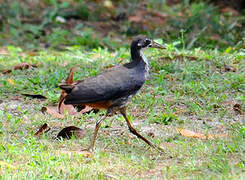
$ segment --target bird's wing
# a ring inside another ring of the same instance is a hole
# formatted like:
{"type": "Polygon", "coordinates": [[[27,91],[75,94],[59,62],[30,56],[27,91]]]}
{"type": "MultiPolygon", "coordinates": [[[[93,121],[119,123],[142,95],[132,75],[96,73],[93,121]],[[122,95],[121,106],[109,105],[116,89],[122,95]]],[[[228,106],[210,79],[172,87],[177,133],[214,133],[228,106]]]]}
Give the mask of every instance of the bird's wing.
{"type": "Polygon", "coordinates": [[[128,69],[123,66],[119,66],[121,67],[115,68],[112,69],[114,70],[105,72],[94,77],[89,78],[85,79],[77,84],[66,97],[65,100],[65,104],[74,104],[91,103],[96,102],[116,99],[125,96],[129,95],[136,92],[143,85],[144,81],[140,80],[137,80],[134,73],[132,69],[128,69]]]}

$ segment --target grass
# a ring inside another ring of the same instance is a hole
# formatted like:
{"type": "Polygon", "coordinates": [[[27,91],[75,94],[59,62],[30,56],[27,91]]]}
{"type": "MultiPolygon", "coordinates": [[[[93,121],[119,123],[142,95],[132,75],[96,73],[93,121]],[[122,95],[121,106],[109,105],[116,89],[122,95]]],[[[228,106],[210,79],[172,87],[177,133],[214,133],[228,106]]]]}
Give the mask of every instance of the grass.
{"type": "Polygon", "coordinates": [[[134,36],[138,34],[145,34],[151,37],[158,37],[168,42],[173,42],[180,37],[185,39],[185,48],[192,49],[197,47],[225,49],[229,47],[240,46],[245,33],[244,28],[244,12],[239,12],[228,6],[224,6],[223,2],[216,4],[211,2],[195,1],[181,1],[168,5],[170,1],[161,1],[157,0],[145,1],[113,1],[109,0],[102,3],[96,1],[74,0],[61,2],[58,0],[50,0],[33,2],[25,1],[13,1],[8,0],[0,5],[0,12],[1,16],[0,25],[0,45],[5,46],[11,44],[22,47],[26,49],[37,49],[50,47],[52,48],[61,49],[65,46],[70,46],[79,44],[91,48],[106,47],[114,50],[118,48],[118,43],[116,39],[121,39],[120,36],[134,36]]]}
{"type": "Polygon", "coordinates": [[[243,179],[245,175],[245,134],[244,115],[233,110],[234,104],[240,104],[243,110],[245,106],[244,85],[245,67],[243,50],[232,49],[228,52],[224,51],[195,49],[196,50],[186,50],[176,49],[174,45],[170,44],[167,50],[148,50],[144,53],[149,58],[151,66],[151,75],[143,88],[136,96],[128,107],[130,118],[135,127],[155,143],[164,147],[166,153],[160,154],[130,134],[122,117],[117,115],[109,118],[104,122],[99,134],[96,144],[96,150],[90,158],[81,154],[80,150],[89,144],[95,123],[100,117],[102,113],[84,115],[79,118],[69,116],[61,120],[48,115],[43,115],[40,110],[42,106],[57,103],[60,91],[58,85],[66,76],[70,67],[75,65],[79,67],[74,75],[75,80],[98,74],[102,70],[110,66],[127,62],[130,58],[128,50],[124,46],[113,52],[99,48],[88,51],[81,46],[68,47],[65,51],[58,51],[48,50],[33,52],[29,52],[13,46],[8,46],[7,55],[0,55],[0,69],[7,69],[20,62],[43,63],[41,67],[25,70],[17,70],[5,75],[1,74],[0,87],[1,102],[0,109],[0,179],[139,179],[243,179]],[[86,130],[88,135],[83,139],[75,139],[58,141],[53,139],[60,129],[70,125],[74,125],[86,130]],[[203,140],[184,137],[178,134],[176,128],[183,128],[197,132],[215,134],[221,133],[229,135],[227,137],[210,140],[203,140]],[[34,137],[36,128],[46,122],[51,127],[51,131],[40,137],[34,137]],[[20,96],[24,92],[42,94],[49,98],[45,102],[20,96]],[[235,68],[235,72],[225,70],[225,65],[235,68]],[[12,85],[9,80],[13,81],[12,85]]]}

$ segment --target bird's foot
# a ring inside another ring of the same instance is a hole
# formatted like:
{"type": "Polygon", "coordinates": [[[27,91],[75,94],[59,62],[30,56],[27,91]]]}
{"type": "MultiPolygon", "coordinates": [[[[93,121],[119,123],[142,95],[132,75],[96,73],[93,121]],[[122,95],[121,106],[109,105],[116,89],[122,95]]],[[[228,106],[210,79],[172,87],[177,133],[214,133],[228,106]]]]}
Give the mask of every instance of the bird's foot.
{"type": "Polygon", "coordinates": [[[163,153],[166,151],[161,147],[156,145],[153,145],[153,148],[157,150],[158,152],[162,154],[163,153]]]}

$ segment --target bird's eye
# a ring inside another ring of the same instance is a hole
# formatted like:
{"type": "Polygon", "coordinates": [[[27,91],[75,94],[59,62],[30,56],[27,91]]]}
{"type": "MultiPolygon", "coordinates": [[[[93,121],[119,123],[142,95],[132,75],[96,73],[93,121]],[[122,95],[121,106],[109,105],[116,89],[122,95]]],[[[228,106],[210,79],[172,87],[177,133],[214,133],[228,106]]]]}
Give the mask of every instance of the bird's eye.
{"type": "Polygon", "coordinates": [[[147,43],[145,44],[150,44],[152,42],[148,39],[147,38],[145,42],[147,43]]]}

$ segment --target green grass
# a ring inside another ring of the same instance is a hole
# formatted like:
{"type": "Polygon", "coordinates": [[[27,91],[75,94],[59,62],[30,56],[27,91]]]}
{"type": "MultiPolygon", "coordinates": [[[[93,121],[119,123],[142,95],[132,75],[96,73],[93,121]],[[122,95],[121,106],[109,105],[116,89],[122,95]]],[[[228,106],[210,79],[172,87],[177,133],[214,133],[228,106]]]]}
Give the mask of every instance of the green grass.
{"type": "Polygon", "coordinates": [[[57,104],[60,91],[58,87],[59,83],[66,78],[69,68],[75,65],[79,67],[74,75],[75,80],[95,75],[108,66],[127,62],[130,58],[128,49],[122,48],[112,52],[99,48],[88,51],[79,46],[70,47],[61,52],[49,50],[34,52],[27,52],[15,47],[9,46],[7,55],[0,55],[0,69],[7,69],[20,62],[28,62],[33,63],[42,62],[42,67],[25,70],[16,70],[7,75],[0,74],[0,96],[2,101],[0,105],[0,179],[105,179],[109,178],[116,179],[243,179],[245,175],[245,133],[244,114],[239,114],[233,110],[233,104],[240,104],[244,110],[245,68],[244,51],[233,49],[229,52],[221,52],[217,50],[206,50],[196,49],[191,51],[175,49],[173,45],[169,45],[167,50],[148,50],[144,53],[149,58],[151,66],[151,74],[143,89],[138,93],[128,107],[128,111],[133,124],[143,134],[149,138],[155,143],[164,147],[165,153],[161,154],[150,148],[140,140],[130,134],[122,117],[118,115],[108,118],[103,124],[96,143],[96,149],[91,157],[86,157],[80,153],[81,148],[88,147],[95,123],[100,117],[102,113],[85,115],[80,118],[69,116],[61,120],[48,115],[43,115],[40,110],[42,106],[49,104],[57,104]],[[86,130],[88,135],[83,139],[75,139],[59,141],[53,139],[63,127],[73,125],[86,130]],[[178,134],[176,128],[183,128],[197,132],[215,134],[227,134],[227,137],[210,140],[203,140],[184,137],[178,134]],[[34,137],[35,130],[45,122],[51,127],[51,131],[40,137],[34,137]],[[49,98],[45,101],[41,101],[27,98],[20,95],[24,92],[42,94],[49,98]],[[225,70],[225,64],[235,68],[235,72],[225,70]],[[10,84],[8,79],[14,80],[14,85],[10,84]]]}
{"type": "Polygon", "coordinates": [[[109,0],[102,3],[97,1],[81,0],[62,1],[56,0],[37,1],[35,3],[6,0],[6,2],[0,4],[0,12],[1,16],[0,27],[0,45],[5,46],[11,44],[22,47],[26,49],[37,49],[48,47],[61,49],[65,46],[79,45],[83,45],[89,48],[107,47],[114,50],[118,48],[118,43],[116,39],[121,39],[120,36],[133,36],[139,34],[145,34],[151,37],[158,37],[168,42],[173,42],[177,39],[182,40],[178,47],[184,47],[188,49],[192,49],[197,47],[226,49],[230,47],[243,47],[242,40],[245,34],[244,27],[244,11],[239,13],[232,9],[226,9],[233,6],[227,6],[221,2],[217,4],[212,2],[194,1],[180,1],[171,5],[167,1],[153,0],[134,1],[124,0],[113,1],[109,0]]]}

